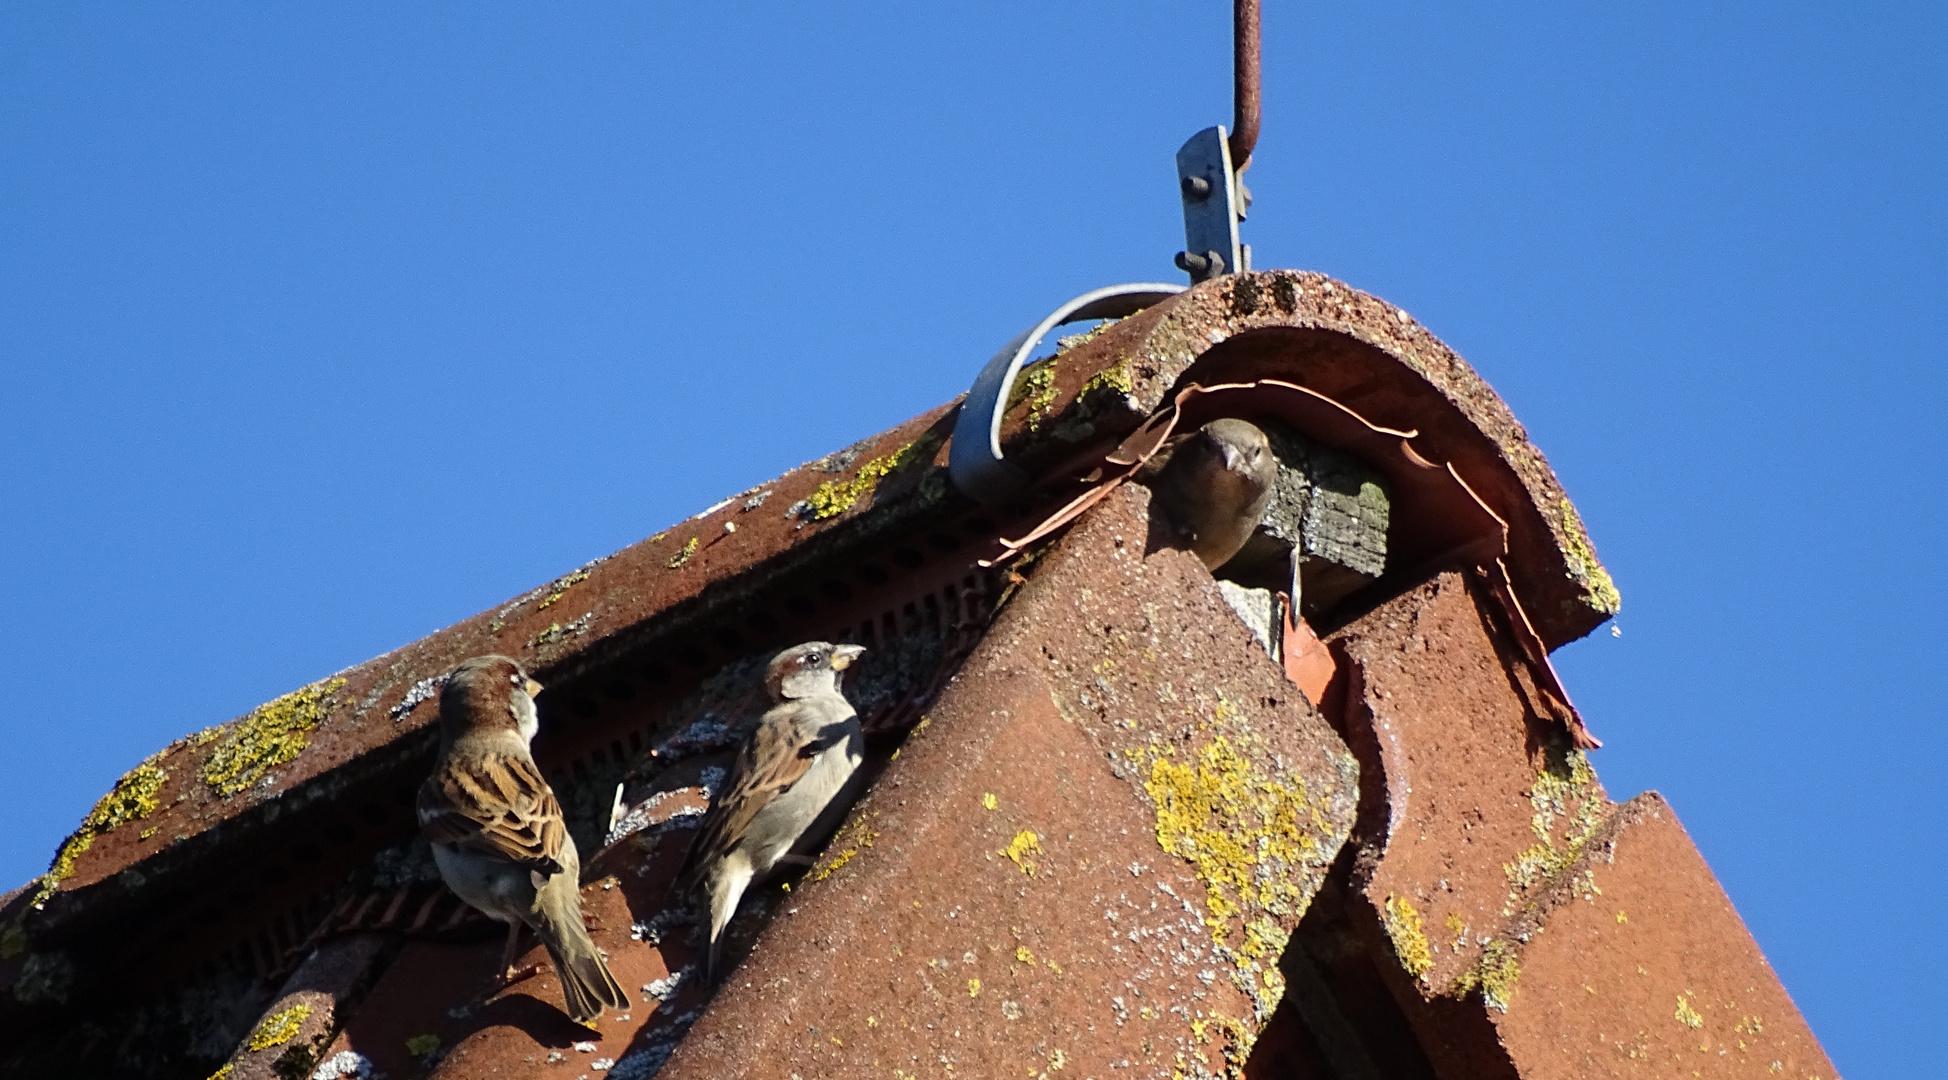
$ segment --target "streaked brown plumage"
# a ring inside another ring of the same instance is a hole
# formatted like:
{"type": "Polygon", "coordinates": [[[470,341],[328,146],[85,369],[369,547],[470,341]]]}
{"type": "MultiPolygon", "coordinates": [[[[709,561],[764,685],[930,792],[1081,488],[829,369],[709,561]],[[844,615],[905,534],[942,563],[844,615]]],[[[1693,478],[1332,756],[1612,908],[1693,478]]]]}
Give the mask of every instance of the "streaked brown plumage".
{"type": "Polygon", "coordinates": [[[766,688],[775,703],[747,740],[698,832],[677,880],[680,890],[705,889],[709,898],[710,930],[705,978],[715,981],[721,934],[749,885],[770,873],[847,784],[864,756],[860,719],[839,690],[840,673],[865,651],[862,646],[809,642],[781,652],[767,668],[766,688]]]}
{"type": "Polygon", "coordinates": [[[464,901],[491,917],[509,924],[509,938],[500,968],[507,979],[522,925],[532,928],[543,943],[561,979],[569,1015],[580,1022],[594,1019],[607,1007],[626,1009],[630,1002],[581,922],[579,854],[565,827],[559,803],[533,761],[529,745],[539,726],[533,698],[541,689],[511,658],[489,655],[464,661],[449,675],[440,698],[441,750],[434,770],[418,791],[417,815],[445,882],[464,901]]]}

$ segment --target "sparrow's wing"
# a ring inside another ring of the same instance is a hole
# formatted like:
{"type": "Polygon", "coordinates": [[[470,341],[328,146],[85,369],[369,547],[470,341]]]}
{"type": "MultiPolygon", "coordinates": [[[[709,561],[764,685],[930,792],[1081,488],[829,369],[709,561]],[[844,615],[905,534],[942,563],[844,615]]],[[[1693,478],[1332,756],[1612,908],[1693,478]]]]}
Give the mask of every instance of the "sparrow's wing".
{"type": "Polygon", "coordinates": [[[552,874],[559,871],[566,833],[560,804],[531,761],[521,756],[491,753],[469,761],[450,760],[421,786],[416,811],[422,828],[432,842],[499,857],[552,874]]]}
{"type": "Polygon", "coordinates": [[[784,702],[768,711],[741,750],[719,798],[714,799],[678,878],[685,884],[737,846],[758,814],[773,800],[785,792],[806,773],[817,755],[832,744],[833,737],[824,730],[852,715],[851,706],[838,697],[836,710],[827,703],[809,699],[784,702]]]}

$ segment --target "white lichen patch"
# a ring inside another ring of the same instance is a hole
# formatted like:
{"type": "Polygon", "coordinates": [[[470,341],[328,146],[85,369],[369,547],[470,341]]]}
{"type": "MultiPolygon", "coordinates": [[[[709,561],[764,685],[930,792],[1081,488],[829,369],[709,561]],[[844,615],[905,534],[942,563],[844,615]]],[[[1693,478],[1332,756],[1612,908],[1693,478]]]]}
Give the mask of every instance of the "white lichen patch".
{"type": "Polygon", "coordinates": [[[436,697],[452,672],[444,672],[420,680],[413,684],[399,702],[389,710],[389,717],[396,723],[402,720],[421,704],[436,697]]]}
{"type": "Polygon", "coordinates": [[[374,1067],[370,1059],[355,1051],[347,1050],[338,1053],[320,1063],[311,1075],[311,1080],[371,1080],[374,1074],[374,1067]]]}
{"type": "Polygon", "coordinates": [[[693,969],[687,967],[645,984],[642,989],[647,1000],[652,999],[658,1002],[666,1002],[673,997],[693,969]]]}

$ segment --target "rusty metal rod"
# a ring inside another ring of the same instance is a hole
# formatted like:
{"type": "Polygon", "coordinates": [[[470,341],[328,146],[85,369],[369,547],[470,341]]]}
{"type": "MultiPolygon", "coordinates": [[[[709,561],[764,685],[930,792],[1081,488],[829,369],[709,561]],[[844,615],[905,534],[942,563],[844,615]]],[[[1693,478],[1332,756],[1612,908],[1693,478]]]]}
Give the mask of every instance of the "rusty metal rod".
{"type": "Polygon", "coordinates": [[[1241,174],[1247,169],[1260,132],[1261,102],[1261,67],[1260,0],[1234,0],[1234,122],[1227,141],[1235,173],[1241,174]]]}

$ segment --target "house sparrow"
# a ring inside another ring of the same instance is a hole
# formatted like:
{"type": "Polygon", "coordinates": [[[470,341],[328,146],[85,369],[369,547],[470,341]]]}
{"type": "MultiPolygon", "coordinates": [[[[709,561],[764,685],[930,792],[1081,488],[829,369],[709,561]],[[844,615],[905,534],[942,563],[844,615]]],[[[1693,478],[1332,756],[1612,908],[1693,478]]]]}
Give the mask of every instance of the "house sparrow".
{"type": "Polygon", "coordinates": [[[863,737],[857,713],[840,691],[840,673],[865,651],[862,646],[809,642],[784,651],[769,663],[764,685],[775,703],[743,745],[718,798],[714,799],[677,879],[679,890],[707,889],[710,921],[706,979],[715,982],[720,938],[748,885],[772,871],[850,780],[863,758],[863,737]]]}
{"type": "Polygon", "coordinates": [[[511,967],[522,926],[532,927],[543,942],[562,982],[569,1016],[584,1022],[599,1016],[605,1006],[626,1010],[630,999],[613,976],[581,920],[579,854],[565,827],[560,805],[532,759],[529,746],[539,727],[534,697],[542,689],[512,659],[491,654],[462,662],[446,681],[439,702],[441,745],[436,768],[417,793],[417,817],[445,883],[468,904],[511,928],[500,968],[504,984],[516,976],[511,967]]]}
{"type": "Polygon", "coordinates": [[[1146,464],[1142,475],[1169,519],[1180,529],[1192,552],[1213,572],[1239,552],[1259,523],[1277,484],[1277,464],[1264,431],[1246,421],[1227,418],[1211,421],[1197,431],[1175,437],[1146,464]]]}

